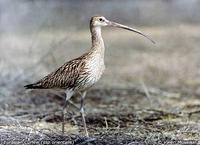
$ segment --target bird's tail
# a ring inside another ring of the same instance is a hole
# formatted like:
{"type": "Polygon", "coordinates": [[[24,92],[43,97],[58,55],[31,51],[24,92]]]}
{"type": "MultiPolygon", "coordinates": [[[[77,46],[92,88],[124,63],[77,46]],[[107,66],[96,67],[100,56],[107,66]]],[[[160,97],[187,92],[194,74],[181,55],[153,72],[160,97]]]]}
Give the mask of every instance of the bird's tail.
{"type": "Polygon", "coordinates": [[[38,82],[38,83],[29,84],[25,86],[23,86],[27,89],[42,89],[43,88],[41,84],[41,83],[38,82]]]}

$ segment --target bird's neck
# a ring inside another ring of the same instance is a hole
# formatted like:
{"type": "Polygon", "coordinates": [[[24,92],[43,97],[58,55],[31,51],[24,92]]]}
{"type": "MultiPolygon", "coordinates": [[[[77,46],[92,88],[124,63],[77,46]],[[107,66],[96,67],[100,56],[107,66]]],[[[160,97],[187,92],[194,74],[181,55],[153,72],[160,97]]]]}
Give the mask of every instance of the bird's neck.
{"type": "Polygon", "coordinates": [[[103,58],[104,56],[104,52],[105,50],[104,43],[101,33],[101,27],[95,26],[95,27],[93,26],[92,25],[90,29],[91,33],[92,45],[91,52],[93,53],[97,53],[101,55],[103,58]]]}

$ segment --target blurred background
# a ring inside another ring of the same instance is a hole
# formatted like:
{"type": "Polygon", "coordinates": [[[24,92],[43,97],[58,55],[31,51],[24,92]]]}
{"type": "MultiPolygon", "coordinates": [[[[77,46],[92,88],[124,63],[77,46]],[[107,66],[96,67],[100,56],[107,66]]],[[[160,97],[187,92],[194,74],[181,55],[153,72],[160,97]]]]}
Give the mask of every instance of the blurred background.
{"type": "Polygon", "coordinates": [[[156,45],[151,44],[149,41],[133,33],[115,28],[103,28],[103,36],[106,47],[105,60],[107,68],[103,77],[96,87],[112,87],[116,86],[123,87],[139,85],[143,82],[148,86],[163,87],[168,89],[179,88],[187,89],[190,88],[200,91],[198,86],[200,83],[200,36],[200,16],[199,11],[200,5],[200,1],[196,0],[127,0],[123,1],[119,0],[94,0],[75,0],[55,0],[44,1],[30,0],[20,0],[16,1],[8,0],[0,0],[0,78],[3,88],[9,83],[9,86],[19,82],[20,87],[24,85],[21,81],[31,82],[40,78],[54,70],[65,62],[80,55],[88,50],[91,44],[89,26],[90,17],[94,15],[103,15],[108,19],[114,21],[136,28],[147,34],[156,41],[156,45]]]}
{"type": "MultiPolygon", "coordinates": [[[[41,140],[55,138],[54,133],[50,135],[46,136],[41,132],[48,130],[55,132],[61,132],[61,110],[63,106],[63,98],[47,91],[41,90],[26,91],[23,86],[33,82],[43,77],[67,61],[77,57],[90,49],[91,45],[91,41],[89,27],[89,21],[92,16],[97,15],[103,15],[109,20],[133,27],[140,30],[156,41],[155,45],[146,39],[134,33],[115,28],[103,28],[102,32],[106,47],[105,58],[106,70],[101,80],[95,85],[86,98],[86,120],[91,135],[95,136],[101,140],[112,143],[116,145],[116,137],[118,142],[125,140],[127,143],[138,138],[140,140],[153,142],[171,140],[195,140],[199,141],[200,135],[200,102],[199,98],[200,94],[200,1],[196,0],[75,0],[0,0],[0,138],[23,140],[30,140],[30,132],[36,134],[35,139],[39,134],[41,140]],[[110,130],[107,130],[106,121],[110,130]]],[[[81,126],[81,118],[72,116],[79,111],[71,107],[68,111],[66,125],[66,131],[80,135],[83,130],[81,126]]],[[[79,104],[79,97],[73,97],[75,104],[79,104]]],[[[61,96],[65,96],[61,92],[61,96]]]]}

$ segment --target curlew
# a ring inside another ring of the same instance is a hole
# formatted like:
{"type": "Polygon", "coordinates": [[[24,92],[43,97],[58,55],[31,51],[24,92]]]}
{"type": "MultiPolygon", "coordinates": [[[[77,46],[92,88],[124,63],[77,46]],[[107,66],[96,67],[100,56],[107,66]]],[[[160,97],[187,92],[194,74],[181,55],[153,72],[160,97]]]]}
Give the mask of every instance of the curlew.
{"type": "Polygon", "coordinates": [[[82,117],[82,120],[84,128],[85,135],[88,137],[88,133],[86,125],[84,109],[84,99],[86,95],[87,90],[90,88],[99,80],[103,73],[105,68],[104,61],[104,50],[105,52],[104,42],[101,33],[101,27],[108,26],[116,27],[125,29],[139,34],[145,37],[151,41],[153,43],[155,43],[152,39],[138,30],[118,23],[107,20],[105,17],[101,16],[95,16],[91,18],[90,23],[90,29],[91,35],[92,45],[90,50],[79,57],[69,61],[64,64],[55,71],[51,73],[45,77],[35,83],[31,84],[25,86],[26,89],[64,89],[66,94],[65,102],[64,105],[62,113],[63,117],[62,127],[62,131],[64,134],[64,124],[65,114],[64,112],[70,98],[76,93],[80,94],[81,96],[80,112],[82,117]]]}

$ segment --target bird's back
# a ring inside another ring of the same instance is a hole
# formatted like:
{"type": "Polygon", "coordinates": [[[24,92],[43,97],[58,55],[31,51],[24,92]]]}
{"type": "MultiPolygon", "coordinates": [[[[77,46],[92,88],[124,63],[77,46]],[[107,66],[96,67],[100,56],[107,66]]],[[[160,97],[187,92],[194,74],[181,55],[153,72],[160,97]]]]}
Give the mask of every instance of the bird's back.
{"type": "Polygon", "coordinates": [[[63,89],[76,89],[81,84],[80,79],[85,77],[88,75],[87,72],[86,64],[87,62],[88,53],[87,53],[83,55],[82,56],[72,60],[64,64],[55,71],[51,73],[39,81],[33,84],[26,85],[25,88],[30,89],[50,89],[54,88],[63,89]]]}

